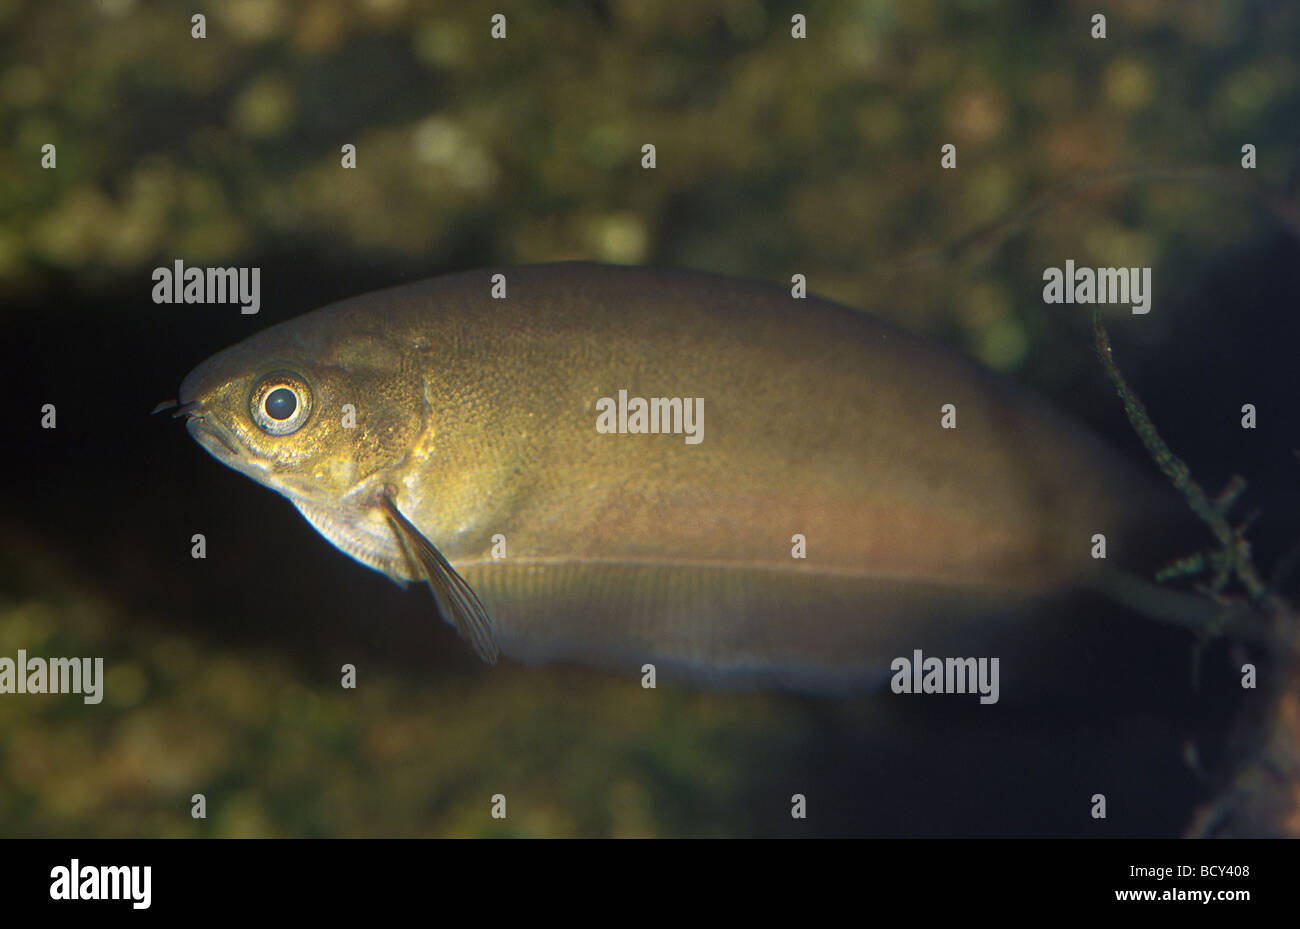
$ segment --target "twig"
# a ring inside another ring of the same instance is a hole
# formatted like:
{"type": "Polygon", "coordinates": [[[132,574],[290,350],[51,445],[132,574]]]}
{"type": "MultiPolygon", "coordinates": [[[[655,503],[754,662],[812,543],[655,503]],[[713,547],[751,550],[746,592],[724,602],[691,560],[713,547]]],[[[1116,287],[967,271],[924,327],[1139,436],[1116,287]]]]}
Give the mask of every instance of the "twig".
{"type": "Polygon", "coordinates": [[[1236,576],[1253,603],[1263,603],[1270,590],[1254,567],[1249,543],[1243,533],[1253,516],[1238,526],[1231,525],[1227,518],[1227,510],[1245,487],[1245,480],[1236,475],[1216,500],[1210,501],[1201,485],[1191,476],[1190,468],[1167,445],[1152,422],[1143,404],[1130,387],[1115,363],[1109,337],[1102,323],[1099,311],[1095,311],[1093,318],[1096,351],[1101,364],[1115,387],[1131,424],[1159,468],[1186,499],[1193,512],[1210,527],[1222,550],[1212,555],[1211,562],[1218,567],[1220,575],[1212,589],[1219,593],[1230,576],[1236,576]]]}

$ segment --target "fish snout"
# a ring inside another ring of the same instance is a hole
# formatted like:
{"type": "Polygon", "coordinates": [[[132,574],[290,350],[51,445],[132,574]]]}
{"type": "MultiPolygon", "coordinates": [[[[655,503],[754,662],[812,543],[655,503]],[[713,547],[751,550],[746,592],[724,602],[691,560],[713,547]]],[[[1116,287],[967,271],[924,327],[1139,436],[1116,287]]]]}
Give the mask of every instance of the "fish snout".
{"type": "Polygon", "coordinates": [[[173,416],[177,417],[184,414],[188,416],[186,427],[191,436],[213,455],[224,461],[241,456],[239,446],[230,430],[223,425],[219,420],[205,415],[205,410],[199,402],[193,402],[181,407],[173,416]]]}
{"type": "Polygon", "coordinates": [[[195,399],[194,372],[182,383],[177,399],[164,401],[156,406],[152,413],[171,411],[171,419],[187,418],[186,427],[192,438],[212,454],[223,460],[241,456],[238,444],[229,430],[218,421],[208,416],[208,410],[203,400],[195,399]]]}
{"type": "Polygon", "coordinates": [[[182,381],[178,391],[177,398],[178,403],[182,408],[204,402],[220,386],[219,379],[210,374],[210,365],[204,363],[191,370],[182,381]]]}

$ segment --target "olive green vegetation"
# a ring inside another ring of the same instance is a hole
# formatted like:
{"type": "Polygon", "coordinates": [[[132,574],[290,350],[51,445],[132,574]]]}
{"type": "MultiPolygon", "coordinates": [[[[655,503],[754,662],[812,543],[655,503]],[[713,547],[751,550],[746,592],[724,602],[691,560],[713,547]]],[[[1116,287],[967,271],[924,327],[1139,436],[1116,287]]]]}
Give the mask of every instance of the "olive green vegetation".
{"type": "MultiPolygon", "coordinates": [[[[233,0],[209,4],[0,0],[0,295],[8,305],[62,280],[87,293],[129,280],[143,292],[155,265],[253,264],[283,248],[440,273],[464,266],[580,258],[701,268],[781,281],[803,272],[816,292],[955,342],[992,366],[1058,391],[1091,373],[1087,316],[1043,312],[1041,270],[1071,257],[1082,264],[1156,267],[1158,309],[1194,293],[1202,269],[1276,230],[1259,203],[1214,183],[1098,182],[1033,217],[949,250],[939,248],[1097,170],[1237,167],[1244,142],[1258,146],[1260,179],[1282,184],[1291,165],[1300,91],[1294,48],[1300,5],[1209,0],[1117,0],[1106,4],[1109,39],[1089,38],[1091,5],[922,0],[547,3],[233,0]],[[942,144],[958,146],[958,170],[938,169],[942,144]],[[507,13],[508,39],[489,38],[490,15],[507,13]],[[808,15],[808,39],[790,39],[792,13],[808,15]],[[207,39],[190,38],[192,13],[207,13],[207,39]],[[357,169],[340,168],[341,145],[356,145],[357,169]],[[44,144],[57,145],[57,170],[41,169],[44,144]],[[657,168],[640,167],[643,144],[657,146],[657,168]]],[[[817,709],[779,697],[641,689],[599,674],[511,668],[437,675],[368,666],[357,691],[340,690],[335,666],[314,674],[274,651],[221,642],[158,616],[134,616],[9,525],[0,552],[0,655],[104,655],[107,699],[92,715],[74,697],[0,698],[0,835],[709,834],[773,831],[753,811],[790,790],[763,762],[797,749],[817,709]],[[498,823],[483,815],[494,783],[509,795],[510,819],[498,823]],[[190,818],[190,796],[208,795],[208,819],[190,818]]],[[[1152,313],[1153,340],[1174,314],[1152,313]]]]}
{"type": "Polygon", "coordinates": [[[86,707],[78,696],[11,696],[0,700],[3,765],[0,769],[0,834],[8,836],[386,836],[725,835],[735,830],[752,798],[738,748],[760,734],[786,748],[798,726],[798,713],[779,698],[648,690],[569,669],[537,671],[505,666],[477,678],[386,673],[362,663],[355,691],[339,687],[340,676],[307,678],[276,655],[161,631],[155,617],[127,617],[102,594],[53,583],[59,566],[8,538],[0,549],[7,582],[27,594],[0,602],[0,655],[98,655],[105,659],[104,703],[86,707]],[[506,819],[490,818],[491,794],[507,795],[506,819]],[[190,817],[195,792],[207,797],[207,819],[190,817]]]}
{"type": "Polygon", "coordinates": [[[59,268],[97,277],[137,273],[179,256],[202,266],[305,240],[337,251],[413,257],[435,272],[469,248],[484,259],[523,263],[573,258],[686,266],[782,279],[800,270],[819,293],[902,319],[915,329],[950,331],[995,368],[1016,369],[1041,344],[1038,270],[1069,255],[1084,264],[1186,268],[1250,231],[1257,205],[1198,184],[1114,184],[1037,224],[1006,259],[954,274],[946,261],[897,277],[899,261],[1013,210],[1083,170],[1237,165],[1243,141],[1259,146],[1260,174],[1279,181],[1287,173],[1298,77],[1290,39],[1300,14],[1292,5],[1138,0],[1108,5],[1108,39],[1091,39],[1088,8],[1072,3],[1045,17],[1039,4],[873,0],[803,4],[622,2],[524,5],[509,11],[507,40],[487,37],[494,4],[244,0],[212,5],[206,40],[189,38],[191,6],[111,0],[76,5],[0,0],[5,65],[0,77],[5,149],[0,151],[0,274],[9,288],[59,268]],[[788,20],[795,9],[809,16],[809,39],[791,40],[788,20]],[[957,145],[959,170],[938,171],[939,147],[957,145]],[[39,151],[46,142],[58,145],[59,169],[41,170],[39,151]],[[342,144],[357,146],[357,170],[340,169],[342,144]],[[640,147],[657,145],[658,168],[640,168],[640,147]]]}

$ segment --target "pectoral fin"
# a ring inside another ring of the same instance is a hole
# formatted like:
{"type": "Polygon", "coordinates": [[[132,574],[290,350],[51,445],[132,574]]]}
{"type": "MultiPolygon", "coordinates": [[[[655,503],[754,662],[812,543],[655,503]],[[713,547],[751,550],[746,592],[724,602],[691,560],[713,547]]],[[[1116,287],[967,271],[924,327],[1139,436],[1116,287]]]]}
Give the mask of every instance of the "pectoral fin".
{"type": "Polygon", "coordinates": [[[400,511],[389,493],[384,493],[379,499],[379,505],[389,519],[399,540],[413,564],[421,569],[431,587],[440,609],[485,663],[495,664],[500,651],[492,621],[476,594],[441,554],[400,511]]]}

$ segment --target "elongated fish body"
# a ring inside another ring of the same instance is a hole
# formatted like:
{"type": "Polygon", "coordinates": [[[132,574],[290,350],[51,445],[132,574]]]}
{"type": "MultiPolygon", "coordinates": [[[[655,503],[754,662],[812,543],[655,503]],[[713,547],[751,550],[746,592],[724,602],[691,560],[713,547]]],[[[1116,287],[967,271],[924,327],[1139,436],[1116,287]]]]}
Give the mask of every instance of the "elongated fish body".
{"type": "Polygon", "coordinates": [[[844,307],[767,286],[706,274],[573,263],[455,274],[353,298],[274,326],[210,358],[186,377],[180,392],[193,435],[218,459],[288,497],[317,529],[345,553],[399,581],[431,579],[444,613],[479,615],[459,628],[481,655],[535,663],[567,659],[639,675],[645,662],[711,682],[832,689],[882,680],[892,659],[920,647],[967,655],[987,625],[1051,595],[1095,581],[1094,534],[1106,535],[1109,561],[1136,552],[1144,523],[1166,505],[1155,484],[1044,404],[959,356],[844,307]],[[680,398],[681,404],[657,404],[659,433],[636,432],[634,398],[680,398]],[[504,274],[505,298],[492,297],[495,273],[504,274]]]}

